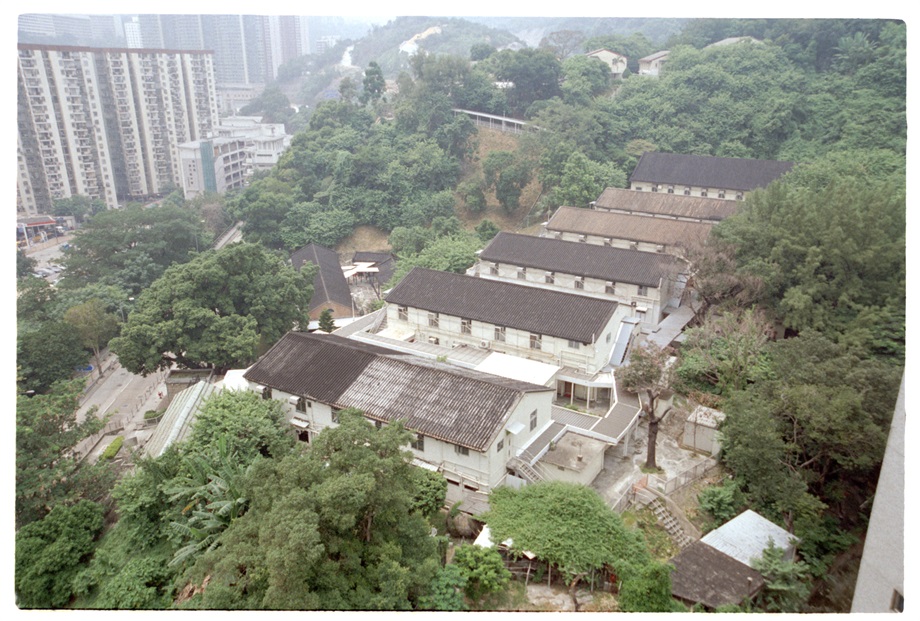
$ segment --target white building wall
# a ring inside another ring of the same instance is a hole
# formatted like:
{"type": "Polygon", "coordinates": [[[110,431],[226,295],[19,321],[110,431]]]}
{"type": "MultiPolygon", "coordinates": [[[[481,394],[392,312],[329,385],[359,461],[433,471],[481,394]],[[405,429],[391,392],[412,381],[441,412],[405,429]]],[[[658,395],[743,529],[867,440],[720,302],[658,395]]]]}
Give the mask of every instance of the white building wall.
{"type": "MultiPolygon", "coordinates": [[[[492,440],[488,448],[482,452],[469,449],[467,456],[459,453],[454,444],[427,436],[424,439],[424,450],[420,451],[410,447],[411,452],[418,458],[438,467],[450,478],[462,478],[462,484],[471,486],[484,493],[504,482],[507,462],[551,421],[552,392],[546,391],[538,393],[525,393],[516,405],[501,431],[492,440]],[[515,436],[504,431],[515,422],[522,424],[524,429],[515,436]],[[536,412],[535,423],[531,425],[531,412],[536,412]],[[502,449],[497,448],[501,441],[502,449]]],[[[296,412],[296,405],[290,402],[295,395],[272,389],[272,399],[281,402],[286,421],[294,430],[299,428],[290,422],[295,418],[308,421],[311,437],[326,428],[335,426],[331,405],[320,402],[307,400],[306,412],[296,412]]],[[[249,382],[250,390],[256,390],[257,384],[249,382]]]]}
{"type": "Polygon", "coordinates": [[[629,189],[637,191],[652,191],[689,196],[704,197],[731,200],[744,200],[745,196],[744,191],[736,189],[694,186],[676,184],[641,182],[631,183],[629,189]]]}
{"type": "Polygon", "coordinates": [[[612,282],[613,293],[608,292],[608,281],[587,277],[579,279],[576,275],[529,268],[503,263],[497,264],[486,261],[479,261],[474,269],[474,275],[484,278],[524,284],[569,293],[574,293],[613,301],[635,308],[629,316],[639,316],[642,308],[646,309],[642,315],[644,327],[653,327],[660,322],[663,307],[670,289],[669,283],[659,281],[659,287],[646,287],[642,289],[639,285],[622,282],[612,282]],[[552,282],[546,282],[551,273],[552,282]],[[580,280],[581,288],[575,283],[580,280]]]}
{"type": "Polygon", "coordinates": [[[574,368],[589,374],[596,373],[609,362],[616,330],[622,318],[630,312],[620,305],[593,344],[574,343],[548,335],[540,335],[540,349],[531,347],[531,332],[505,326],[503,342],[496,338],[496,324],[478,321],[471,321],[469,333],[464,333],[462,318],[443,314],[438,315],[438,327],[431,326],[428,311],[411,307],[406,308],[406,319],[400,318],[400,307],[394,304],[387,304],[387,326],[394,326],[411,331],[417,331],[419,341],[428,342],[430,337],[438,339],[438,344],[448,347],[459,345],[479,347],[484,343],[491,350],[541,362],[574,368]]]}

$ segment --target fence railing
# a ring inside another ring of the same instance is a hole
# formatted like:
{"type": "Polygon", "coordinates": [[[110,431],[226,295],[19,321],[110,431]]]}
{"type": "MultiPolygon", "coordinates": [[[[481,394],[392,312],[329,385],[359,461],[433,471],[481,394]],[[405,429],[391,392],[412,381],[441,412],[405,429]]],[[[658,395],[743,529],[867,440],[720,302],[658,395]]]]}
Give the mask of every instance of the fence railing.
{"type": "Polygon", "coordinates": [[[668,496],[682,489],[688,485],[702,478],[712,470],[718,466],[718,462],[712,458],[707,458],[706,460],[670,478],[665,478],[659,475],[641,473],[634,475],[628,489],[616,500],[610,503],[611,508],[620,514],[634,504],[645,506],[655,495],[640,493],[648,487],[668,496]]]}

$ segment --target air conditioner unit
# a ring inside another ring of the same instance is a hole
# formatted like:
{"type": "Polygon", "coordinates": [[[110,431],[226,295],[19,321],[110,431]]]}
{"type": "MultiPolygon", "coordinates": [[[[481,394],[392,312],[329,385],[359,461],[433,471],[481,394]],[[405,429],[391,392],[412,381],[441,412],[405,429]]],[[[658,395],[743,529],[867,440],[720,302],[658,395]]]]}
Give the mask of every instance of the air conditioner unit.
{"type": "Polygon", "coordinates": [[[439,341],[438,337],[430,336],[428,338],[428,343],[431,344],[435,344],[435,345],[439,344],[439,341]]]}
{"type": "Polygon", "coordinates": [[[612,281],[607,281],[605,284],[606,287],[614,288],[614,282],[612,281]]]}
{"type": "Polygon", "coordinates": [[[251,389],[255,392],[260,394],[264,392],[266,387],[262,385],[256,385],[251,389]]]}
{"type": "Polygon", "coordinates": [[[288,403],[292,405],[297,405],[297,403],[299,399],[299,397],[295,396],[290,396],[288,399],[288,403]]]}
{"type": "Polygon", "coordinates": [[[603,241],[604,241],[604,244],[609,246],[610,245],[612,244],[612,238],[608,237],[605,237],[603,241]]]}
{"type": "Polygon", "coordinates": [[[579,241],[581,242],[585,242],[587,238],[586,239],[586,235],[579,235],[579,241]]]}
{"type": "Polygon", "coordinates": [[[657,245],[656,247],[656,251],[659,253],[663,253],[665,249],[664,245],[657,245]]]}
{"type": "Polygon", "coordinates": [[[479,347],[482,349],[489,349],[490,345],[490,341],[484,339],[479,341],[479,347]]]}
{"type": "Polygon", "coordinates": [[[630,248],[634,250],[637,250],[638,248],[638,244],[637,242],[633,242],[630,244],[630,248]]]}

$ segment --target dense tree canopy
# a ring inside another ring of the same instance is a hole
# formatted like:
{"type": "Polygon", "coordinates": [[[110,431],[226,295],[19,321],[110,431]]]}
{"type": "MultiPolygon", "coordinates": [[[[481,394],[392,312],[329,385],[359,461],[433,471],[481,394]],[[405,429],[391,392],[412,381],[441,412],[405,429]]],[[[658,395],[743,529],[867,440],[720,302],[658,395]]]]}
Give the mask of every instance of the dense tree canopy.
{"type": "MultiPolygon", "coordinates": [[[[556,566],[567,575],[568,581],[572,586],[592,572],[607,567],[614,568],[622,584],[621,588],[633,580],[643,580],[648,567],[654,565],[641,534],[626,528],[618,514],[611,510],[594,490],[584,486],[561,482],[547,482],[528,485],[518,490],[507,487],[498,487],[490,494],[490,509],[480,517],[489,525],[495,541],[513,540],[512,550],[519,552],[526,550],[556,566]]],[[[665,571],[658,576],[670,592],[670,578],[665,571]]]]}
{"type": "Polygon", "coordinates": [[[16,522],[19,527],[44,517],[54,506],[76,502],[80,498],[99,501],[106,497],[113,481],[113,472],[105,462],[98,465],[80,464],[70,451],[78,442],[102,428],[102,422],[91,413],[78,424],[76,415],[81,388],[79,380],[70,383],[58,382],[48,394],[36,395],[30,398],[23,394],[17,395],[16,416],[16,497],[15,506],[16,522]]]}
{"type": "Polygon", "coordinates": [[[422,517],[412,509],[415,492],[409,455],[404,449],[410,435],[397,423],[378,430],[359,414],[348,410],[341,412],[340,427],[324,430],[306,452],[279,460],[262,460],[255,465],[247,485],[252,507],[221,536],[221,546],[203,556],[186,574],[186,579],[200,585],[205,576],[210,576],[201,593],[190,600],[186,607],[230,609],[410,609],[422,588],[430,582],[438,567],[435,544],[422,517]]]}
{"type": "Polygon", "coordinates": [[[140,296],[120,336],[110,343],[125,368],[144,375],[175,363],[191,368],[244,366],[254,360],[260,348],[267,348],[285,333],[299,325],[306,325],[308,303],[312,294],[311,277],[295,270],[285,260],[254,244],[240,243],[199,255],[192,262],[170,268],[140,296]]]}
{"type": "Polygon", "coordinates": [[[137,294],[157,278],[173,263],[185,263],[189,258],[189,253],[203,247],[207,241],[202,233],[200,221],[194,211],[170,205],[147,208],[139,207],[104,211],[92,217],[75,235],[72,247],[66,250],[63,262],[67,269],[66,288],[76,288],[96,282],[120,286],[137,294]]]}

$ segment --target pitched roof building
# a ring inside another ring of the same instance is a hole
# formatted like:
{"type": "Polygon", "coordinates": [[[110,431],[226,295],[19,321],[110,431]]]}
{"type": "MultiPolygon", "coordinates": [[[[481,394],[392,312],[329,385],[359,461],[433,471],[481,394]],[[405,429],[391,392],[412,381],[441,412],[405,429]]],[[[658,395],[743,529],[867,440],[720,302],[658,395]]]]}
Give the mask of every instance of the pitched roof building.
{"type": "Polygon", "coordinates": [[[705,222],[718,222],[737,212],[737,202],[733,200],[694,196],[688,194],[660,192],[639,192],[632,190],[617,188],[606,188],[593,205],[595,210],[705,222]]]}
{"type": "Polygon", "coordinates": [[[415,267],[386,297],[387,304],[413,307],[433,312],[471,319],[587,344],[596,338],[610,321],[617,307],[617,303],[585,296],[546,290],[527,286],[415,267]]]}
{"type": "Polygon", "coordinates": [[[711,230],[713,223],[667,219],[563,206],[558,209],[546,224],[546,233],[562,240],[576,241],[655,252],[666,252],[680,255],[683,248],[691,244],[703,242],[711,230]]]}
{"type": "Polygon", "coordinates": [[[550,272],[559,272],[607,281],[622,282],[658,288],[662,279],[670,276],[679,260],[669,255],[636,251],[628,249],[601,246],[534,236],[500,232],[479,255],[481,260],[527,267],[550,272]]]}
{"type": "Polygon", "coordinates": [[[700,604],[710,609],[729,604],[740,604],[746,599],[751,599],[764,586],[764,580],[761,574],[743,563],[700,541],[696,541],[684,549],[669,562],[676,568],[671,575],[672,595],[689,604],[700,604]]]}
{"type": "Polygon", "coordinates": [[[654,152],[645,152],[630,177],[630,188],[636,190],[647,190],[701,196],[713,196],[743,199],[744,192],[765,187],[792,169],[794,162],[738,158],[727,158],[654,152]]]}
{"type": "Polygon", "coordinates": [[[299,271],[306,262],[317,266],[317,272],[313,280],[314,292],[309,305],[309,316],[311,320],[317,320],[322,312],[328,308],[332,309],[334,318],[353,317],[354,313],[350,288],[345,278],[336,251],[311,243],[296,251],[290,256],[293,267],[299,271]]]}

